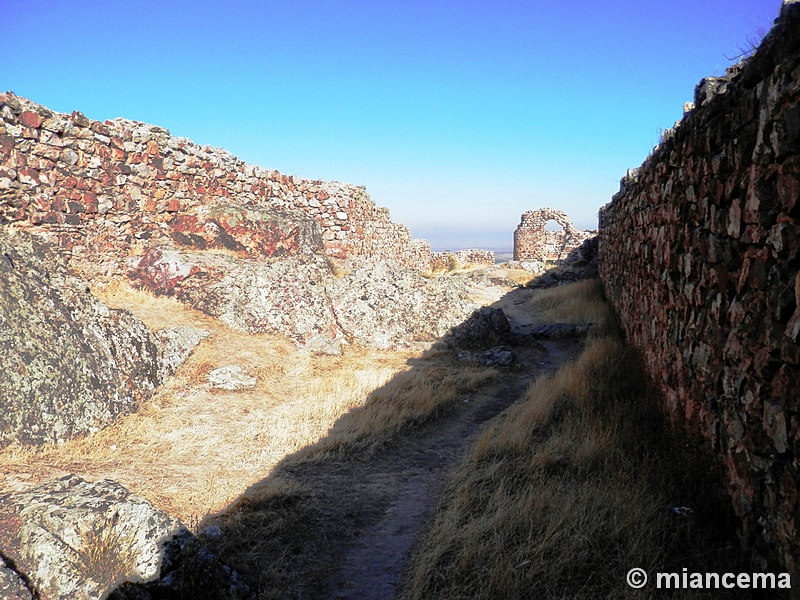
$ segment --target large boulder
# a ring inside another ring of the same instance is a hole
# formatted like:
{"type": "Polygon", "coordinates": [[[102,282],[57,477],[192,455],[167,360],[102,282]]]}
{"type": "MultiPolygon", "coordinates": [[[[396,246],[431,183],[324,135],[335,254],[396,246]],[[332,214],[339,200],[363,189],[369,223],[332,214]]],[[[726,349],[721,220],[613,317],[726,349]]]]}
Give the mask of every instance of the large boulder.
{"type": "Polygon", "coordinates": [[[468,290],[462,281],[446,277],[427,279],[416,272],[402,268],[392,261],[365,261],[346,276],[331,282],[328,287],[328,291],[337,323],[350,338],[379,349],[406,345],[415,342],[428,342],[437,340],[456,324],[464,320],[477,306],[468,296],[468,290]]]}
{"type": "Polygon", "coordinates": [[[509,344],[513,339],[511,327],[505,313],[502,309],[490,307],[481,307],[448,331],[443,340],[450,348],[461,350],[487,350],[493,347],[509,344]]]}
{"type": "Polygon", "coordinates": [[[0,399],[0,447],[16,440],[25,443],[59,442],[79,434],[97,431],[120,414],[132,411],[160,384],[159,351],[156,340],[144,324],[126,311],[109,309],[89,293],[85,282],[66,274],[66,268],[58,256],[36,237],[3,230],[0,234],[0,399]]]}
{"type": "Polygon", "coordinates": [[[0,583],[25,598],[26,587],[43,600],[91,600],[108,597],[137,599],[174,597],[252,598],[249,588],[236,573],[221,563],[178,521],[114,481],[88,482],[73,474],[27,491],[0,495],[0,552],[14,564],[13,570],[5,566],[0,569],[0,583]],[[202,580],[202,590],[196,586],[202,580]]]}

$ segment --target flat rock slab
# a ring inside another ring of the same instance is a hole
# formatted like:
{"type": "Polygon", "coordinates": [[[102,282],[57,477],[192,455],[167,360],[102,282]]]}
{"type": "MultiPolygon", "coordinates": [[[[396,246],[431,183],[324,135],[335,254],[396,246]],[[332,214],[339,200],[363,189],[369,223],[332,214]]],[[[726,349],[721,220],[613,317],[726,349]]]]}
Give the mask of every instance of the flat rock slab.
{"type": "Polygon", "coordinates": [[[213,388],[222,389],[232,391],[254,387],[257,383],[257,379],[247,374],[242,366],[238,365],[231,365],[212,370],[208,376],[208,380],[213,388]]]}

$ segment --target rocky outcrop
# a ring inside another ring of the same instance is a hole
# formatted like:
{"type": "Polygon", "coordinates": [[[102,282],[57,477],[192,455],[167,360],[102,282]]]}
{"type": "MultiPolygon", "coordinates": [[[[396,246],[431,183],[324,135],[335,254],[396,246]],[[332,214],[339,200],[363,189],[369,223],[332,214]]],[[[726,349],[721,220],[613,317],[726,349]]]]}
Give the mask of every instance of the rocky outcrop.
{"type": "Polygon", "coordinates": [[[153,248],[141,256],[129,258],[129,277],[143,287],[157,294],[172,295],[193,307],[219,319],[229,327],[250,333],[273,333],[289,337],[311,350],[329,353],[338,352],[342,343],[357,343],[382,348],[408,345],[413,342],[432,341],[468,315],[476,307],[468,298],[468,290],[462,281],[446,278],[428,279],[391,261],[362,260],[351,262],[348,270],[333,271],[328,261],[315,254],[278,260],[252,260],[217,254],[199,253],[153,248]]]}
{"type": "Polygon", "coordinates": [[[92,483],[71,475],[25,492],[0,495],[0,553],[13,562],[14,568],[0,567],[0,583],[23,599],[27,588],[43,600],[91,600],[106,597],[123,582],[133,582],[111,596],[117,598],[151,598],[154,591],[161,592],[154,597],[192,597],[245,598],[253,597],[237,575],[201,548],[199,542],[175,519],[152,506],[148,501],[110,480],[92,483]],[[190,569],[192,578],[203,580],[202,594],[191,596],[193,582],[182,575],[190,569]]]}
{"type": "Polygon", "coordinates": [[[446,278],[426,279],[415,272],[399,269],[397,265],[387,262],[364,261],[345,277],[332,281],[327,287],[335,322],[351,340],[382,348],[406,345],[413,342],[431,342],[442,336],[452,327],[466,318],[478,306],[468,298],[467,289],[462,282],[446,278]]]}
{"type": "Polygon", "coordinates": [[[569,255],[586,240],[596,235],[597,231],[584,231],[576,229],[572,224],[566,213],[549,208],[543,208],[536,211],[528,211],[522,214],[520,223],[514,233],[514,261],[526,262],[530,261],[553,262],[572,260],[577,257],[569,255]],[[563,230],[555,231],[548,231],[544,228],[550,220],[561,226],[563,230]]]}
{"type": "Polygon", "coordinates": [[[247,164],[223,150],[199,146],[186,139],[172,137],[166,129],[124,119],[101,122],[90,120],[77,111],[69,115],[54,112],[8,92],[0,95],[0,224],[14,222],[34,230],[56,242],[84,275],[118,273],[131,249],[162,245],[167,238],[184,247],[225,250],[270,256],[289,256],[310,245],[320,245],[328,256],[343,259],[362,257],[396,261],[404,267],[425,270],[430,268],[430,246],[424,241],[412,240],[406,227],[392,222],[386,209],[375,206],[364,188],[341,183],[306,180],[247,164]],[[308,230],[307,221],[318,225],[317,234],[308,230]]]}
{"type": "Polygon", "coordinates": [[[800,266],[797,259],[800,248],[800,2],[784,2],[779,19],[755,54],[712,85],[705,81],[697,89],[694,107],[639,169],[628,173],[619,192],[601,213],[599,269],[607,294],[631,343],[642,351],[648,372],[663,391],[667,411],[675,421],[702,435],[721,460],[735,511],[741,520],[743,542],[759,556],[761,571],[776,567],[800,576],[800,504],[798,500],[800,447],[800,266]]]}
{"type": "Polygon", "coordinates": [[[188,326],[178,326],[161,329],[155,332],[159,347],[159,357],[162,379],[175,373],[180,365],[184,363],[200,342],[208,336],[209,332],[199,328],[188,326]]]}
{"type": "Polygon", "coordinates": [[[0,229],[0,396],[0,447],[14,440],[27,443],[59,442],[74,436],[98,430],[120,414],[133,411],[162,381],[158,342],[145,326],[126,311],[110,309],[89,294],[85,282],[65,274],[65,269],[58,256],[36,238],[0,229]]]}

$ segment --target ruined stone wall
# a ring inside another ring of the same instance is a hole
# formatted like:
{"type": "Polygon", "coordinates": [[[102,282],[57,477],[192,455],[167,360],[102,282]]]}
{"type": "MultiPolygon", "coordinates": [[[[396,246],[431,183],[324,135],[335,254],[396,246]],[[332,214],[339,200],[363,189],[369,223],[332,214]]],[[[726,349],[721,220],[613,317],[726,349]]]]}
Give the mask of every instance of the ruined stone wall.
{"type": "MultiPolygon", "coordinates": [[[[403,267],[429,269],[429,248],[424,241],[413,241],[407,228],[392,222],[386,209],[376,206],[362,187],[342,183],[307,180],[247,164],[225,151],[197,145],[186,139],[172,137],[165,129],[124,119],[102,122],[92,121],[77,112],[68,115],[57,113],[9,93],[0,95],[0,224],[14,222],[46,234],[69,254],[77,242],[81,253],[121,252],[136,246],[138,240],[173,232],[176,217],[190,215],[196,218],[203,207],[231,203],[245,207],[297,211],[313,218],[320,225],[323,246],[327,255],[342,259],[358,256],[397,260],[403,267]]],[[[278,246],[282,252],[291,252],[297,244],[289,232],[272,233],[270,246],[278,246]]],[[[184,218],[178,232],[188,236],[187,228],[188,221],[184,218]]],[[[227,229],[228,223],[216,221],[212,225],[227,229]]],[[[207,227],[206,220],[197,227],[207,227]]]]}
{"type": "Polygon", "coordinates": [[[447,270],[454,266],[457,268],[472,265],[488,265],[490,266],[495,264],[495,255],[493,251],[474,249],[468,249],[453,252],[449,251],[441,252],[435,252],[431,254],[431,269],[435,271],[440,270],[447,270]]]}
{"type": "Polygon", "coordinates": [[[595,235],[596,231],[582,231],[575,228],[568,217],[564,212],[548,208],[543,208],[536,211],[528,211],[522,214],[520,223],[514,233],[514,261],[531,261],[554,262],[566,259],[570,252],[578,247],[586,240],[595,235]],[[562,227],[562,231],[546,231],[545,226],[550,221],[554,221],[562,227]]]}
{"type": "Polygon", "coordinates": [[[736,514],[741,519],[743,540],[765,566],[780,566],[800,575],[800,506],[798,502],[800,437],[800,203],[800,3],[784,3],[779,20],[754,56],[721,78],[702,81],[696,91],[695,105],[641,167],[624,178],[620,191],[600,213],[599,269],[608,297],[617,312],[629,341],[642,352],[647,370],[663,392],[666,408],[673,420],[701,434],[721,459],[736,514]]]}

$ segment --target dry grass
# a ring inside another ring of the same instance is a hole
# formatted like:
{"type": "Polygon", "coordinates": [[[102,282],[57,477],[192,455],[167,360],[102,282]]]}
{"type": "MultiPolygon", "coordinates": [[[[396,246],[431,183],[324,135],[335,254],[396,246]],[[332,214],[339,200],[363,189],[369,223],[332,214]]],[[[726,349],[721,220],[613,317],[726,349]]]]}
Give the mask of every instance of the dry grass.
{"type": "Polygon", "coordinates": [[[137,550],[135,544],[134,532],[126,531],[123,524],[119,526],[115,517],[105,522],[95,523],[88,529],[82,533],[81,546],[76,552],[76,565],[80,572],[97,583],[102,590],[110,590],[135,573],[137,558],[137,550]]]}
{"type": "Polygon", "coordinates": [[[35,448],[13,445],[0,451],[0,490],[26,489],[52,477],[73,473],[90,480],[113,479],[152,501],[155,505],[188,524],[197,524],[208,514],[221,510],[241,495],[250,485],[269,476],[274,466],[289,455],[320,440],[343,414],[361,405],[396,374],[408,370],[408,361],[417,355],[409,352],[380,352],[351,348],[342,356],[315,356],[297,349],[291,342],[267,335],[250,336],[228,329],[217,321],[167,298],[159,298],[116,284],[97,293],[111,306],[130,310],[153,329],[177,325],[193,325],[211,332],[187,361],[138,412],[120,418],[96,434],[62,444],[35,448]],[[236,392],[210,389],[206,382],[210,369],[238,363],[258,379],[257,387],[236,392]]]}
{"type": "Polygon", "coordinates": [[[496,368],[460,364],[451,353],[445,350],[431,349],[422,358],[415,360],[412,369],[399,373],[369,394],[365,403],[354,404],[352,409],[341,417],[322,440],[304,450],[297,458],[303,460],[323,458],[332,453],[347,451],[371,452],[389,440],[407,426],[422,424],[447,412],[466,393],[476,390],[496,377],[499,373],[496,368]]]}
{"type": "MultiPolygon", "coordinates": [[[[339,554],[325,533],[348,527],[341,514],[361,512],[371,501],[354,490],[350,499],[354,504],[352,510],[330,510],[315,492],[292,479],[292,469],[310,463],[333,463],[354,458],[360,460],[378,450],[406,428],[435,419],[460,403],[466,394],[481,387],[498,374],[496,369],[461,365],[450,353],[431,350],[422,357],[411,361],[411,368],[397,374],[378,388],[367,392],[375,382],[366,382],[362,389],[367,393],[336,421],[325,437],[289,456],[272,475],[251,486],[223,513],[209,517],[206,522],[219,527],[225,534],[216,541],[210,541],[217,555],[247,578],[258,591],[259,597],[276,599],[322,597],[320,587],[330,571],[338,566],[339,554]]],[[[325,407],[306,403],[310,418],[325,407]]],[[[357,388],[355,384],[349,384],[337,393],[357,388]]]]}
{"type": "MultiPolygon", "coordinates": [[[[679,571],[686,565],[697,571],[732,570],[738,557],[718,543],[729,531],[704,472],[685,458],[667,438],[653,394],[648,389],[635,357],[618,339],[608,336],[590,340],[579,358],[550,377],[539,380],[531,387],[523,403],[512,406],[483,432],[457,470],[433,524],[417,553],[404,598],[416,598],[643,598],[643,591],[629,589],[625,577],[630,568],[640,567],[648,571],[679,571]],[[695,509],[693,517],[678,517],[671,510],[671,505],[688,505],[695,509]]],[[[548,309],[562,315],[574,310],[561,304],[548,309]]],[[[538,304],[548,303],[554,298],[548,293],[538,304]]],[[[696,597],[689,592],[668,597],[696,597]]]]}
{"type": "Polygon", "coordinates": [[[211,332],[182,367],[135,413],[120,418],[98,433],[57,445],[46,445],[38,448],[13,445],[0,451],[0,490],[26,489],[53,477],[74,473],[89,480],[114,479],[190,526],[199,524],[207,515],[223,510],[255,483],[268,478],[277,464],[306,447],[306,458],[349,448],[377,447],[408,424],[432,418],[448,407],[459,392],[480,385],[496,374],[494,369],[464,368],[447,355],[432,353],[422,360],[417,352],[386,352],[350,347],[343,356],[315,356],[300,350],[283,338],[264,335],[247,335],[227,328],[216,320],[188,308],[171,298],[157,297],[118,283],[94,292],[111,307],[128,309],[154,330],[174,325],[191,325],[211,332]],[[207,375],[212,369],[238,363],[259,380],[255,388],[233,392],[208,388],[207,375]]]}
{"type": "Polygon", "coordinates": [[[596,278],[579,281],[571,284],[545,289],[533,290],[523,309],[529,312],[539,323],[569,323],[574,324],[593,323],[599,326],[598,332],[607,332],[614,329],[615,319],[613,312],[605,300],[601,282],[596,278]]]}

